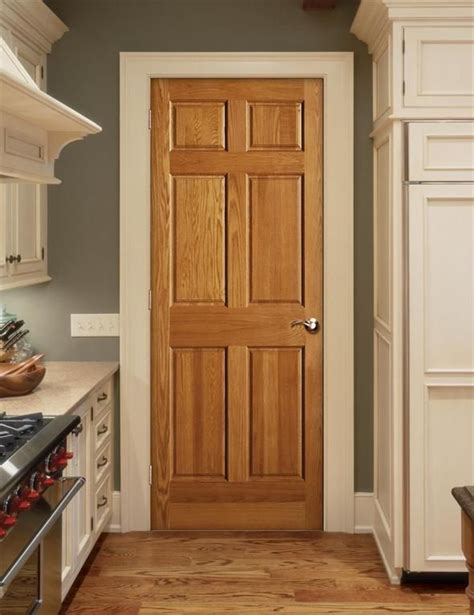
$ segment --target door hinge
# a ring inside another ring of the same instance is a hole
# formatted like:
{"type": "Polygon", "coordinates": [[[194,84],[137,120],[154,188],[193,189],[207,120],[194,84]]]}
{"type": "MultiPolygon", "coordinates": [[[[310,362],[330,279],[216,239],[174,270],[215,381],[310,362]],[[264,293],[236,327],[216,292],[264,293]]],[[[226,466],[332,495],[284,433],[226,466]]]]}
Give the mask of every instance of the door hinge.
{"type": "Polygon", "coordinates": [[[95,421],[94,420],[94,409],[95,408],[91,407],[91,422],[95,421]]]}
{"type": "Polygon", "coordinates": [[[149,465],[149,484],[151,487],[152,483],[152,465],[149,465]]]}
{"type": "Polygon", "coordinates": [[[95,518],[91,517],[91,524],[90,522],[91,531],[94,531],[94,519],[95,518]]]}
{"type": "Polygon", "coordinates": [[[152,294],[151,289],[149,289],[148,294],[148,310],[151,311],[152,307],[152,294]]]}
{"type": "Polygon", "coordinates": [[[43,246],[41,249],[41,258],[44,262],[45,256],[45,249],[43,246]]]}
{"type": "Polygon", "coordinates": [[[406,85],[404,80],[402,83],[402,94],[405,95],[406,85]]]}
{"type": "Polygon", "coordinates": [[[405,39],[403,39],[402,42],[402,54],[405,54],[405,39]]]}
{"type": "Polygon", "coordinates": [[[152,117],[152,113],[151,109],[149,109],[148,114],[148,127],[149,131],[151,129],[152,117]]]}
{"type": "Polygon", "coordinates": [[[44,68],[42,65],[40,68],[40,75],[42,81],[44,78],[44,68]]]}

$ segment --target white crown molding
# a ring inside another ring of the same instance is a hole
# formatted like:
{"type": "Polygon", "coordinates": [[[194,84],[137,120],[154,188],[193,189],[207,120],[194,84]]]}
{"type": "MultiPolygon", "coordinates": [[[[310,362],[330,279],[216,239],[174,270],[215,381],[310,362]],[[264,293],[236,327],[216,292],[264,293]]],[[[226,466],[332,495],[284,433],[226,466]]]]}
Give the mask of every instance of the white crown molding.
{"type": "Polygon", "coordinates": [[[362,0],[350,30],[355,36],[368,45],[370,54],[376,49],[380,40],[384,38],[387,31],[393,22],[402,22],[406,23],[422,21],[427,22],[459,22],[474,21],[474,0],[362,0]]]}
{"type": "Polygon", "coordinates": [[[0,26],[3,26],[17,34],[24,37],[29,41],[34,43],[43,53],[50,53],[53,43],[60,39],[68,29],[66,25],[46,6],[42,0],[0,0],[0,26]]]}

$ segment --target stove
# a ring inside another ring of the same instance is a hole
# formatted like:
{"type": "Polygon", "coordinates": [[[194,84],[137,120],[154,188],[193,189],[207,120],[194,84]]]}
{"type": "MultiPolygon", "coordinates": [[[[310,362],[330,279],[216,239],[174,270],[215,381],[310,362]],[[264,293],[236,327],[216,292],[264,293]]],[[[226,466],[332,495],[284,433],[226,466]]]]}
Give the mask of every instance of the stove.
{"type": "Polygon", "coordinates": [[[7,416],[5,412],[0,415],[0,464],[6,461],[15,451],[19,449],[36,434],[48,423],[53,419],[44,417],[41,412],[18,416],[7,416]]]}
{"type": "Polygon", "coordinates": [[[0,417],[0,613],[57,613],[60,605],[61,573],[61,519],[63,511],[85,482],[83,477],[64,478],[63,472],[74,455],[67,450],[67,436],[73,432],[79,433],[80,418],[72,415],[52,417],[37,413],[13,416],[2,413],[0,417]]]}

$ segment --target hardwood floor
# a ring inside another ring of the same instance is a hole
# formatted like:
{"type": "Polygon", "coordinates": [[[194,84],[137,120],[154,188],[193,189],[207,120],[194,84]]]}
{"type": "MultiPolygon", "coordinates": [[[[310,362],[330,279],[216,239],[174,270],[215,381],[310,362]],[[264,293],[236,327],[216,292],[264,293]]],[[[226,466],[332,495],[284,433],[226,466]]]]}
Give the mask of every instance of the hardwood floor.
{"type": "Polygon", "coordinates": [[[150,533],[109,534],[100,540],[66,600],[61,615],[89,614],[153,615],[157,613],[209,614],[246,613],[342,614],[369,615],[403,613],[431,615],[468,614],[468,603],[462,586],[419,585],[391,586],[388,582],[373,539],[370,535],[325,534],[318,532],[233,532],[154,532],[150,533]]]}

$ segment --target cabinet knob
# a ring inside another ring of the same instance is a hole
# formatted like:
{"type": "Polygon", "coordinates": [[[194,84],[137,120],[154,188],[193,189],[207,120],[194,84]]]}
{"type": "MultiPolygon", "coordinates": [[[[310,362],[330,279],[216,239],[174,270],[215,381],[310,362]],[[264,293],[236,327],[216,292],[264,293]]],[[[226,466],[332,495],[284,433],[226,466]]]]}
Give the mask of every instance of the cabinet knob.
{"type": "Polygon", "coordinates": [[[105,401],[108,397],[107,393],[104,392],[97,397],[97,401],[100,402],[105,401]]]}
{"type": "Polygon", "coordinates": [[[99,436],[105,434],[108,430],[108,426],[104,424],[97,430],[97,435],[99,436]]]}
{"type": "Polygon", "coordinates": [[[104,495],[103,495],[100,502],[97,505],[97,507],[98,509],[105,506],[108,502],[108,498],[104,495]]]}

